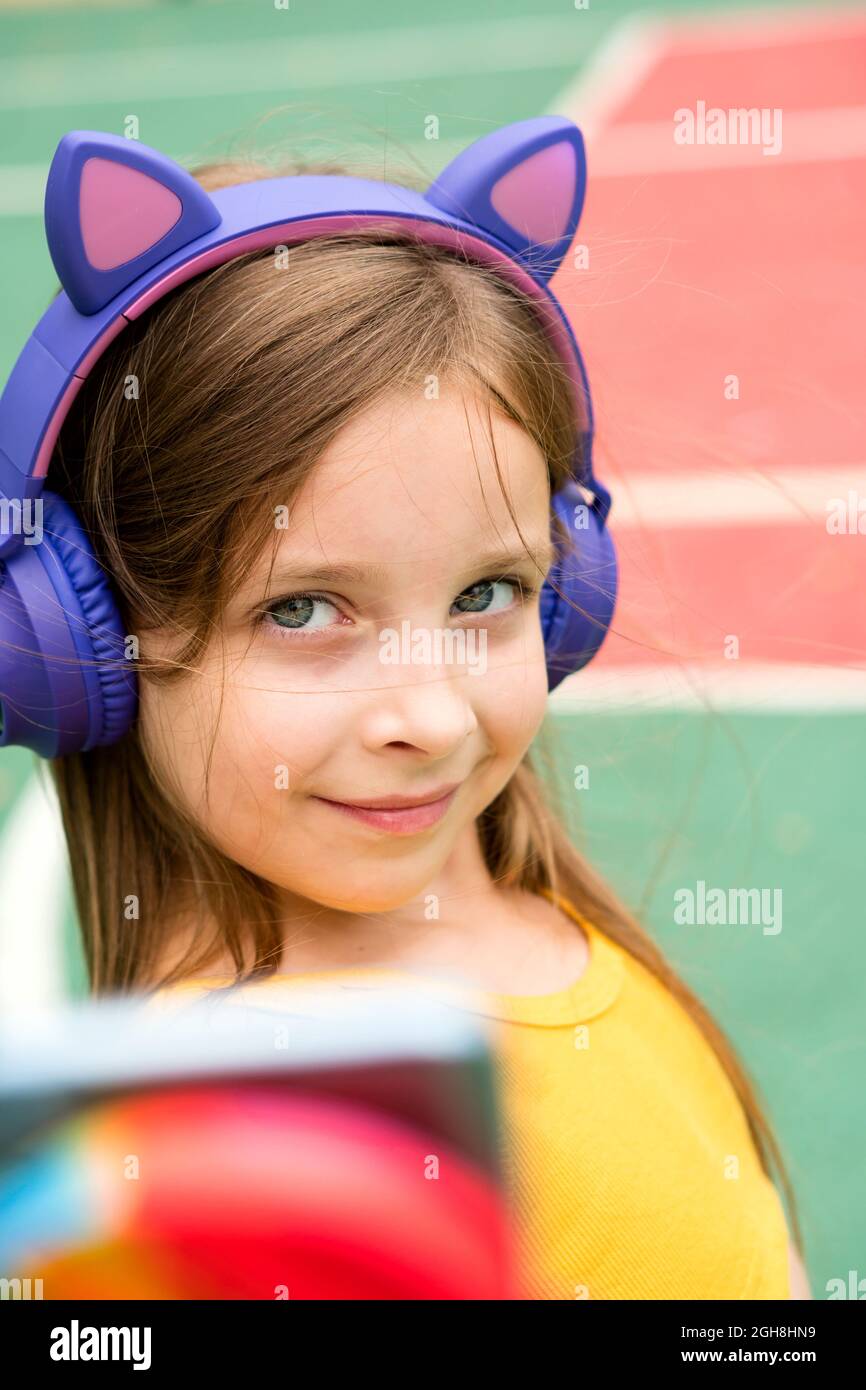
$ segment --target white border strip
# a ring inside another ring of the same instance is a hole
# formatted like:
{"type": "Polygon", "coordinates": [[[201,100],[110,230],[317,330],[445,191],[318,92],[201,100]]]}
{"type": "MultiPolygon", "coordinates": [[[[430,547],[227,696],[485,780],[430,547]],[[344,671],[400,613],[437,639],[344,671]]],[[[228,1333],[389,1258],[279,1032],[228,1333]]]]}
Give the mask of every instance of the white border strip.
{"type": "Polygon", "coordinates": [[[637,715],[669,710],[707,713],[722,710],[772,714],[790,712],[816,714],[866,710],[866,669],[834,668],[807,665],[731,662],[720,665],[699,666],[685,662],[664,665],[592,666],[567,678],[549,697],[548,708],[552,714],[577,715],[583,713],[630,713],[637,715]]]}
{"type": "MultiPolygon", "coordinates": [[[[593,178],[632,176],[660,173],[714,172],[758,166],[768,171],[781,165],[863,158],[866,154],[866,106],[791,110],[781,108],[778,120],[778,153],[766,153],[761,142],[715,144],[703,143],[679,144],[674,141],[674,111],[667,120],[621,124],[605,132],[597,142],[592,169],[593,178]]],[[[771,111],[767,124],[769,136],[774,134],[776,120],[771,111]]]]}
{"type": "Polygon", "coordinates": [[[21,1008],[50,1006],[69,997],[62,940],[65,912],[71,890],[67,849],[56,792],[44,774],[34,770],[24,785],[8,816],[0,842],[0,1013],[6,1015],[21,1008]]]}
{"type": "Polygon", "coordinates": [[[846,517],[858,515],[858,509],[866,510],[866,462],[861,464],[822,466],[799,470],[768,471],[765,475],[745,468],[742,472],[684,473],[622,472],[605,469],[605,475],[615,488],[611,520],[612,529],[652,527],[653,531],[699,526],[739,528],[772,525],[819,525],[825,529],[829,517],[841,505],[846,517]],[[855,506],[851,512],[849,494],[853,492],[855,506]]]}

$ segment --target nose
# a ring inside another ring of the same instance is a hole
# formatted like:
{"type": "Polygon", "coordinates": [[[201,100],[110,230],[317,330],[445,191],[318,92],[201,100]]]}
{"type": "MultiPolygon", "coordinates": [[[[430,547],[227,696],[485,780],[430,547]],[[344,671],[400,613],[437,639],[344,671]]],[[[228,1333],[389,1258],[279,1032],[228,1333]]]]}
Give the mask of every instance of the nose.
{"type": "Polygon", "coordinates": [[[364,746],[372,752],[379,752],[387,746],[409,747],[423,752],[430,758],[444,759],[462,744],[478,726],[474,697],[478,683],[471,674],[446,663],[382,667],[383,679],[371,697],[361,722],[361,736],[364,746]]]}

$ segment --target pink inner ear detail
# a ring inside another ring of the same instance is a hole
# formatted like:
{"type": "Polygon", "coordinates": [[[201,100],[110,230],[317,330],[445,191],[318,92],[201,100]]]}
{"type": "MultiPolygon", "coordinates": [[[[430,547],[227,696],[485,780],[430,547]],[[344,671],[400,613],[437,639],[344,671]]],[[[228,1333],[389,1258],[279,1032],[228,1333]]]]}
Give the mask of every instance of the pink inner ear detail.
{"type": "Polygon", "coordinates": [[[80,224],[85,253],[90,264],[97,270],[108,270],[134,259],[159,241],[181,217],[182,204],[177,195],[150,176],[128,166],[98,157],[90,157],[83,166],[80,190],[80,224]]]}
{"type": "Polygon", "coordinates": [[[490,198],[494,210],[529,242],[539,244],[553,244],[566,233],[575,193],[576,163],[574,148],[569,141],[559,141],[529,157],[500,178],[492,188],[490,198]]]}

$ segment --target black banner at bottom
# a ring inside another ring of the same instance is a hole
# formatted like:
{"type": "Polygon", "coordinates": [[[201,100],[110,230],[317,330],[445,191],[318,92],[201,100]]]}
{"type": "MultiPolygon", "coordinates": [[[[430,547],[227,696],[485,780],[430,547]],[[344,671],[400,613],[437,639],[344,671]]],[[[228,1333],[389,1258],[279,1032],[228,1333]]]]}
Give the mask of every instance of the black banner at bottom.
{"type": "MultiPolygon", "coordinates": [[[[337,1300],[331,1311],[303,1300],[207,1302],[131,1301],[30,1301],[23,1299],[0,1299],[0,1326],[5,1366],[15,1365],[18,1374],[41,1373],[64,1378],[71,1374],[98,1375],[100,1370],[159,1373],[188,1370],[226,1374],[259,1374],[269,1367],[289,1373],[299,1352],[326,1354],[331,1367],[344,1353],[348,1364],[357,1367],[358,1347],[340,1337],[310,1343],[309,1333],[325,1331],[330,1318],[339,1318],[340,1332],[345,1332],[346,1302],[337,1300]]],[[[618,1368],[652,1369],[713,1364],[808,1365],[825,1371],[855,1360],[864,1329],[859,1318],[831,1302],[582,1302],[562,1331],[579,1330],[581,1359],[592,1353],[618,1368]]],[[[424,1370],[429,1368],[437,1343],[452,1366],[454,1347],[439,1339],[423,1343],[424,1370]]],[[[399,1329],[392,1320],[382,1326],[383,1345],[399,1345],[399,1329]]],[[[358,1332],[370,1333],[370,1302],[361,1300],[366,1311],[358,1332]]],[[[512,1345],[513,1323],[501,1347],[512,1345]]]]}

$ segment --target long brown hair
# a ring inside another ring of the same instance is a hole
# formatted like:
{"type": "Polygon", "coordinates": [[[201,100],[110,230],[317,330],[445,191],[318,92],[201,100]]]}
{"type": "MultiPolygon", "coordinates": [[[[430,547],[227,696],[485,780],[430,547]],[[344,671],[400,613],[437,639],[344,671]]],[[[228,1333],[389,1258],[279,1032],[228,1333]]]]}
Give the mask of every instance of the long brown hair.
{"type": "MultiPolygon", "coordinates": [[[[117,592],[127,633],[167,624],[187,639],[175,664],[138,665],[141,680],[182,680],[210,641],[226,594],[246,573],[274,528],[274,504],[288,504],[337,432],[380,393],[425,382],[432,374],[478,388],[531,435],[548,462],[552,490],[565,482],[577,443],[570,386],[531,305],[493,273],[403,234],[384,231],[324,238],[294,246],[277,271],[272,250],[246,254],[178,287],[114,340],[90,374],[61,431],[46,483],[76,506],[117,592]]],[[[159,781],[135,725],[116,745],[53,760],[51,767],[62,810],[91,990],[96,994],[142,989],[169,944],[182,900],[204,925],[159,985],[200,974],[229,951],[239,980],[266,976],[277,969],[285,930],[271,886],[219,852],[159,781]],[[134,898],[139,912],[130,923],[123,906],[134,898]]],[[[750,1081],[730,1042],[636,919],[569,840],[530,753],[477,824],[485,859],[494,882],[529,893],[557,892],[664,983],[709,1041],[742,1104],[764,1171],[781,1175],[798,1247],[801,1237],[794,1196],[776,1140],[750,1081]]],[[[191,172],[206,189],[293,172],[347,172],[336,165],[267,167],[248,161],[200,166],[191,172]]]]}

